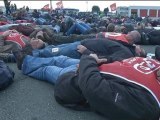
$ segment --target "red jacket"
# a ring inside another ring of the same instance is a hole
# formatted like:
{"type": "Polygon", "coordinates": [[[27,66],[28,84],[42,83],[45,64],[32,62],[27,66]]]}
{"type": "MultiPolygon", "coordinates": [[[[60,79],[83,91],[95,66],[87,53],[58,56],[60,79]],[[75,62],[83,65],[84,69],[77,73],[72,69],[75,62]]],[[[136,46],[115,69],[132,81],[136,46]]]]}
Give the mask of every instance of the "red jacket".
{"type": "Polygon", "coordinates": [[[99,67],[101,73],[106,74],[110,74],[114,76],[116,76],[122,78],[122,79],[127,81],[138,85],[144,88],[150,92],[156,100],[160,107],[160,82],[157,80],[155,72],[156,73],[160,68],[160,64],[158,61],[151,59],[147,58],[135,57],[136,58],[132,58],[124,60],[121,62],[117,62],[119,61],[112,63],[108,64],[104,64],[99,67]]]}
{"type": "Polygon", "coordinates": [[[113,32],[100,32],[102,33],[98,33],[96,36],[96,38],[100,38],[98,37],[100,36],[104,38],[109,38],[110,39],[122,41],[128,43],[128,40],[126,38],[126,34],[117,33],[113,32]]]}
{"type": "MultiPolygon", "coordinates": [[[[11,34],[4,39],[7,44],[8,42],[11,43],[9,42],[16,43],[19,47],[20,45],[20,49],[21,48],[25,47],[26,43],[27,45],[28,43],[30,39],[30,38],[21,34],[17,33],[13,33],[11,34]]],[[[0,33],[1,34],[3,34],[3,32],[0,33]]]]}

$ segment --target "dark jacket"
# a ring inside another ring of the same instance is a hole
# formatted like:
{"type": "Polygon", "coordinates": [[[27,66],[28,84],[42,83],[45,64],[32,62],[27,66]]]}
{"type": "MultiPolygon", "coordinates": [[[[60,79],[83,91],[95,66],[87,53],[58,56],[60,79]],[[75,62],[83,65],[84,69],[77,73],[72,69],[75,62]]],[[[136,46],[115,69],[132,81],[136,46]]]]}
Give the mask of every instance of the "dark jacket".
{"type": "Polygon", "coordinates": [[[140,29],[136,30],[141,34],[141,41],[138,43],[136,44],[149,45],[160,45],[160,30],[152,29],[148,29],[144,28],[146,29],[140,29]]]}
{"type": "Polygon", "coordinates": [[[81,57],[79,70],[79,74],[75,76],[75,73],[67,73],[63,75],[60,77],[55,85],[55,97],[57,101],[61,104],[67,106],[65,105],[69,104],[71,109],[71,105],[76,106],[76,105],[82,107],[83,103],[86,107],[87,102],[88,103],[91,109],[103,115],[110,120],[158,120],[160,115],[160,110],[158,106],[156,101],[150,93],[143,88],[136,85],[128,82],[124,80],[121,78],[107,74],[101,74],[99,71],[98,66],[96,62],[92,57],[83,55],[85,56],[81,57]]]}
{"type": "MultiPolygon", "coordinates": [[[[94,39],[88,39],[81,41],[82,46],[83,45],[91,51],[95,53],[101,58],[107,58],[108,62],[119,61],[123,60],[124,59],[136,56],[135,50],[135,46],[130,45],[124,42],[119,41],[109,40],[106,38],[96,38],[94,39]]],[[[85,51],[86,53],[88,52],[88,54],[92,52],[85,51]]]]}

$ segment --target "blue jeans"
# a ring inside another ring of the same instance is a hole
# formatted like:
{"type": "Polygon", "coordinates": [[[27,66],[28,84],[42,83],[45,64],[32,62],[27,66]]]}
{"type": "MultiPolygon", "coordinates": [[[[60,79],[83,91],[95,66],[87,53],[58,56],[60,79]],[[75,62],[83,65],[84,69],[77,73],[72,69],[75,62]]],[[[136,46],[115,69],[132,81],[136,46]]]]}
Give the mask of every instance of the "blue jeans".
{"type": "Polygon", "coordinates": [[[66,56],[62,56],[46,58],[42,58],[30,56],[26,56],[23,62],[22,69],[23,74],[24,74],[37,79],[40,80],[47,81],[54,84],[57,81],[58,77],[65,73],[73,71],[76,72],[77,68],[77,64],[79,64],[79,60],[77,59],[73,59],[66,56]]]}
{"type": "Polygon", "coordinates": [[[57,46],[51,45],[48,46],[43,49],[39,50],[34,50],[33,52],[33,56],[38,57],[50,57],[63,55],[66,56],[77,59],[79,59],[81,55],[77,50],[77,46],[81,44],[78,40],[77,42],[64,44],[58,45],[57,46]]]}
{"type": "Polygon", "coordinates": [[[88,24],[81,22],[82,23],[78,23],[81,25],[87,29],[87,30],[91,30],[91,28],[88,24]]]}
{"type": "Polygon", "coordinates": [[[42,18],[38,18],[36,22],[38,25],[43,25],[46,21],[46,20],[42,18]]]}
{"type": "Polygon", "coordinates": [[[79,30],[81,34],[85,34],[85,32],[90,30],[92,28],[90,26],[84,23],[76,23],[72,25],[66,33],[66,35],[70,36],[68,35],[73,34],[74,34],[76,30],[79,30]]]}

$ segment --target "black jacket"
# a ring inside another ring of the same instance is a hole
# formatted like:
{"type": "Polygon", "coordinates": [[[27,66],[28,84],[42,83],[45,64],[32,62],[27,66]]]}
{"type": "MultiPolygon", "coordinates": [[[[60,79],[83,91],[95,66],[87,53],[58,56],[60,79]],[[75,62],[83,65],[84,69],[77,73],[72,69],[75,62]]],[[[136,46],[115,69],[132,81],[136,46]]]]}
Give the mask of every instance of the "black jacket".
{"type": "Polygon", "coordinates": [[[81,44],[85,46],[90,51],[85,51],[85,54],[90,54],[91,52],[91,51],[95,53],[101,58],[107,58],[108,62],[120,61],[124,59],[136,56],[135,50],[135,46],[130,45],[124,42],[118,41],[110,40],[106,38],[96,38],[94,39],[88,39],[81,41],[81,44]]]}
{"type": "Polygon", "coordinates": [[[136,30],[141,34],[141,41],[136,44],[149,45],[160,45],[160,30],[152,29],[148,29],[144,28],[146,29],[140,29],[136,30]]]}
{"type": "Polygon", "coordinates": [[[79,70],[79,74],[71,73],[67,73],[63,75],[60,77],[55,85],[55,97],[57,101],[61,104],[65,106],[69,105],[70,108],[77,106],[83,107],[84,104],[84,109],[86,108],[86,104],[89,104],[88,107],[90,106],[91,110],[95,111],[103,115],[110,120],[158,120],[160,115],[160,110],[158,106],[156,101],[150,93],[143,88],[131,83],[129,83],[121,78],[110,75],[105,75],[100,73],[96,62],[92,57],[83,55],[85,56],[81,57],[79,70]]]}

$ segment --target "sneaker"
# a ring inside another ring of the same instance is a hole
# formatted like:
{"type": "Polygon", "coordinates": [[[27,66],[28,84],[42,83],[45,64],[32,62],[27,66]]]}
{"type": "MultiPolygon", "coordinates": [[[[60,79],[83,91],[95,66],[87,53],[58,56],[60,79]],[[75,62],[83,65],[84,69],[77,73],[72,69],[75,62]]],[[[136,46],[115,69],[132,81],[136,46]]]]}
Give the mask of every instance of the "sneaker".
{"type": "Polygon", "coordinates": [[[158,61],[160,61],[160,46],[156,46],[155,51],[155,56],[158,61]]]}

